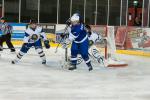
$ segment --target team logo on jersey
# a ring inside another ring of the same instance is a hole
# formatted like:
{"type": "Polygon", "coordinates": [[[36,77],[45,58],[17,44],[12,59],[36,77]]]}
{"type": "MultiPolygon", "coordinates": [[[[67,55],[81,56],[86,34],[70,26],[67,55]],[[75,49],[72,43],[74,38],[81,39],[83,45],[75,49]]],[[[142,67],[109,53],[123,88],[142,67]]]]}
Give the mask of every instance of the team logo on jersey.
{"type": "Polygon", "coordinates": [[[31,37],[31,38],[33,41],[37,41],[38,37],[38,35],[37,34],[33,34],[31,37]]]}

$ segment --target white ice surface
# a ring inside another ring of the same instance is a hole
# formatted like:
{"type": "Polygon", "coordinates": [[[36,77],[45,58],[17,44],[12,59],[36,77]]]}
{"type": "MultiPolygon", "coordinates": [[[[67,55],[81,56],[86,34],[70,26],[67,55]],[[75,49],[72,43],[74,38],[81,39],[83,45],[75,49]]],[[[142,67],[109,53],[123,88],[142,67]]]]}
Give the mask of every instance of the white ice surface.
{"type": "Polygon", "coordinates": [[[93,64],[94,70],[88,73],[88,69],[84,63],[78,66],[78,69],[74,71],[70,71],[61,68],[61,63],[64,59],[64,51],[59,48],[57,53],[54,53],[55,49],[56,48],[52,48],[48,50],[44,49],[47,59],[47,65],[42,65],[39,57],[36,53],[34,49],[31,49],[21,60],[18,64],[12,65],[11,60],[15,58],[16,55],[9,52],[9,50],[5,50],[1,52],[0,63],[0,100],[150,100],[150,58],[138,56],[120,55],[121,59],[127,62],[130,66],[123,68],[106,68],[97,64],[93,64]]]}

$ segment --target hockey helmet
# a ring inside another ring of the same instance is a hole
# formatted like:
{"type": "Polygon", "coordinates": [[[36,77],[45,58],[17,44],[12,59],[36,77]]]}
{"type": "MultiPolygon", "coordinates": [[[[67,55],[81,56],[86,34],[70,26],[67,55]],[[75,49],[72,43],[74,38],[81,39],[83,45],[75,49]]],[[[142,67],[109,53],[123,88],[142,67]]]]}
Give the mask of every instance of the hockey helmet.
{"type": "Polygon", "coordinates": [[[79,21],[80,19],[80,17],[76,14],[75,14],[71,17],[70,21],[71,19],[71,22],[79,21]]]}
{"type": "Polygon", "coordinates": [[[6,20],[6,18],[5,17],[1,17],[0,20],[6,20]]]}
{"type": "Polygon", "coordinates": [[[30,19],[30,22],[28,23],[32,24],[36,24],[38,22],[34,19],[30,19]]]}

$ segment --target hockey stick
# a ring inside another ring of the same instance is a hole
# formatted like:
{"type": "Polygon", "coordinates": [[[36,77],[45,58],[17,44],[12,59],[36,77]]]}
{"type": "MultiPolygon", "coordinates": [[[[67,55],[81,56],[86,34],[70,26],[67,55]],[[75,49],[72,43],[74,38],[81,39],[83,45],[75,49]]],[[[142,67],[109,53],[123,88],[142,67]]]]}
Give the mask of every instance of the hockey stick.
{"type": "MultiPolygon", "coordinates": [[[[6,47],[5,47],[2,49],[11,49],[6,47]]],[[[16,49],[17,48],[18,49],[22,47],[13,47],[16,49]]]]}
{"type": "MultiPolygon", "coordinates": [[[[56,48],[55,53],[57,53],[59,45],[60,45],[63,40],[66,36],[63,38],[62,37],[58,44],[56,48]]],[[[62,34],[66,34],[67,29],[69,26],[67,24],[64,30],[64,33],[62,34]]]]}
{"type": "MultiPolygon", "coordinates": [[[[22,48],[22,46],[20,47],[15,47],[13,48],[18,49],[22,48]]],[[[46,46],[44,46],[37,46],[35,47],[42,48],[46,46]]],[[[11,48],[5,47],[2,48],[5,49],[9,49],[11,48]]],[[[31,47],[27,47],[30,48],[36,48],[33,46],[31,47]]]]}
{"type": "MultiPolygon", "coordinates": [[[[108,50],[107,43],[109,42],[105,41],[105,59],[108,59],[108,50]]],[[[107,39],[108,33],[108,26],[106,26],[106,31],[105,36],[107,39]]]]}

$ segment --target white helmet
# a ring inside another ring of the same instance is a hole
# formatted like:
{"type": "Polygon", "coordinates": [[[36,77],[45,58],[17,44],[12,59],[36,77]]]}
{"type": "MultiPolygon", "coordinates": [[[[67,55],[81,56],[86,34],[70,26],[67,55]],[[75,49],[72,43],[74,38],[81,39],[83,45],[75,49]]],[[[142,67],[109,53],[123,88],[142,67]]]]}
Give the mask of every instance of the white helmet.
{"type": "Polygon", "coordinates": [[[79,19],[80,19],[78,15],[74,14],[71,18],[70,20],[73,22],[75,21],[79,21],[79,19]]]}
{"type": "Polygon", "coordinates": [[[77,16],[81,15],[78,13],[74,13],[73,16],[75,15],[77,16]]]}

